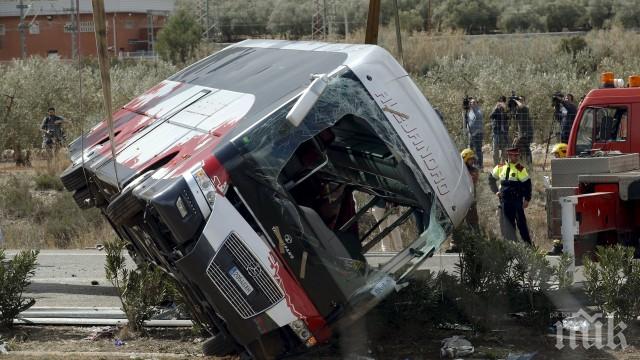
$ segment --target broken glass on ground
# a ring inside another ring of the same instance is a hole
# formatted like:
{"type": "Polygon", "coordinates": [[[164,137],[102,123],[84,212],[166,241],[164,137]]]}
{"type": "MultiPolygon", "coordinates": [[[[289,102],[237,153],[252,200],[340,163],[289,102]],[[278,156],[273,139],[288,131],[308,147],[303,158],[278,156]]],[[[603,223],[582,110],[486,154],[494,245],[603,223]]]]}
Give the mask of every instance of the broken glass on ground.
{"type": "Polygon", "coordinates": [[[442,346],[440,350],[440,356],[446,358],[452,358],[462,357],[470,355],[474,353],[474,347],[471,342],[465,339],[464,336],[458,336],[456,335],[442,340],[442,346]]]}

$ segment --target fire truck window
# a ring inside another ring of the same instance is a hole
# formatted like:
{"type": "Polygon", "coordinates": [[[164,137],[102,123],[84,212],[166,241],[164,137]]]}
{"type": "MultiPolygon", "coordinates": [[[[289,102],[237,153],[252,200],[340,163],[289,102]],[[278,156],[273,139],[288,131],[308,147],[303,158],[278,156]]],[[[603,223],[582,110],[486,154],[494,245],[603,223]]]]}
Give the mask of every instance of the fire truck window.
{"type": "Polygon", "coordinates": [[[589,108],[584,111],[582,118],[581,118],[577,135],[576,146],[576,152],[579,154],[583,152],[588,151],[592,148],[593,140],[593,133],[594,113],[600,109],[589,108]]]}
{"type": "Polygon", "coordinates": [[[626,108],[616,108],[614,114],[614,120],[612,128],[612,139],[610,140],[617,141],[626,141],[627,137],[628,125],[628,113],[626,108]]]}
{"type": "Polygon", "coordinates": [[[596,134],[596,142],[625,141],[627,136],[627,111],[626,107],[609,107],[607,108],[600,108],[596,110],[596,120],[595,124],[596,134]]]}

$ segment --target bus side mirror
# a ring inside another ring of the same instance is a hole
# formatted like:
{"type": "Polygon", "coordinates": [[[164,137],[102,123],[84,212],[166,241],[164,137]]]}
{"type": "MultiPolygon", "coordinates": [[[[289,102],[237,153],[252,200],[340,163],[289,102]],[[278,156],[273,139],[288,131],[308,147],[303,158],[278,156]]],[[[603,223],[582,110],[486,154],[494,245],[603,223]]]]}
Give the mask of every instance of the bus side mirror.
{"type": "Polygon", "coordinates": [[[303,120],[318,100],[328,85],[328,79],[325,73],[316,76],[312,83],[305,89],[287,115],[286,119],[296,128],[303,120]]]}

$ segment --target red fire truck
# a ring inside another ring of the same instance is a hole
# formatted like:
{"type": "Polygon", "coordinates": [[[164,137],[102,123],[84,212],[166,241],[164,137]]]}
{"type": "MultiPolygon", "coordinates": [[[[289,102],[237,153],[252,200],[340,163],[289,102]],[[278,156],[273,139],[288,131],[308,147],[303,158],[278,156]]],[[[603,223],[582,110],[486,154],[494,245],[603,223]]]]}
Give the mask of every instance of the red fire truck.
{"type": "Polygon", "coordinates": [[[618,244],[638,247],[640,216],[640,174],[639,165],[640,139],[640,76],[630,76],[626,85],[612,73],[603,73],[601,87],[590,91],[580,104],[568,143],[568,159],[552,159],[552,186],[547,192],[547,212],[550,237],[562,238],[565,251],[571,253],[579,264],[584,256],[594,251],[596,246],[618,244]]]}

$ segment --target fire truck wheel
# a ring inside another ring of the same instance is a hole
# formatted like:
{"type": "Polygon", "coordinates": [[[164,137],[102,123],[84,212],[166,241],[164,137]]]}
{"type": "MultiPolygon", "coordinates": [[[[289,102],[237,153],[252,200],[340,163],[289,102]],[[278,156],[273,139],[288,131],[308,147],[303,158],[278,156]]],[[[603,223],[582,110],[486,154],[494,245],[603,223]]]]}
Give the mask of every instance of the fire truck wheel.
{"type": "Polygon", "coordinates": [[[75,166],[75,165],[66,169],[60,176],[61,181],[66,189],[69,191],[73,191],[87,186],[87,184],[84,172],[82,166],[79,165],[75,166]]]}
{"type": "Polygon", "coordinates": [[[230,339],[219,333],[209,338],[203,342],[202,346],[203,356],[225,356],[230,354],[235,351],[235,343],[230,339]]]}
{"type": "Polygon", "coordinates": [[[130,188],[126,190],[116,197],[106,208],[106,214],[116,226],[128,225],[136,215],[143,211],[144,207],[142,202],[134,197],[130,188]]]}
{"type": "Polygon", "coordinates": [[[92,207],[93,205],[93,200],[91,196],[91,193],[88,187],[84,187],[77,190],[73,193],[73,196],[74,200],[80,209],[87,209],[92,207]]]}

